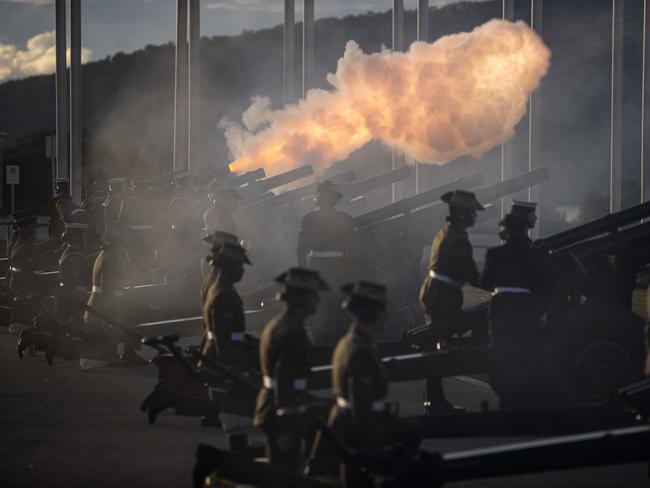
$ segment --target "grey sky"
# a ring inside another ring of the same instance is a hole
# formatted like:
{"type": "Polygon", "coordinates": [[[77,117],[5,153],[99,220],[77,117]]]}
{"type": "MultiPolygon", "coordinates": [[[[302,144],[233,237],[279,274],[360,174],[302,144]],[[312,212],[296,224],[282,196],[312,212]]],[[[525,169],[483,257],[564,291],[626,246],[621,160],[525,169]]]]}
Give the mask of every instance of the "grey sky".
{"type": "MultiPolygon", "coordinates": [[[[175,0],[82,0],[83,46],[91,50],[91,59],[96,60],[120,51],[131,52],[150,44],[159,44],[171,41],[174,37],[175,0]]],[[[233,35],[242,31],[274,26],[282,22],[283,0],[202,0],[202,35],[233,35]]],[[[24,49],[27,41],[36,35],[54,30],[54,0],[0,0],[0,44],[13,46],[18,50],[24,49]]],[[[316,0],[316,17],[340,16],[371,11],[387,11],[391,5],[391,0],[316,0]]],[[[457,0],[430,0],[432,6],[453,3],[457,0]]],[[[296,0],[297,20],[301,20],[302,0],[296,0]]],[[[417,0],[405,0],[406,9],[416,9],[417,0]]]]}

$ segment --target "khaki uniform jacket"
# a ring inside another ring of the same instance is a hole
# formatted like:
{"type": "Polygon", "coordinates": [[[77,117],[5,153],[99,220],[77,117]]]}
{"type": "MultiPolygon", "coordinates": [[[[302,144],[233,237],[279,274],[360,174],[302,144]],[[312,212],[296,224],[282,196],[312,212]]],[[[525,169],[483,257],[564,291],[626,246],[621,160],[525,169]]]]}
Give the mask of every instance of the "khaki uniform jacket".
{"type": "Polygon", "coordinates": [[[273,380],[274,384],[273,388],[262,387],[258,395],[254,420],[254,425],[273,428],[276,420],[276,412],[277,408],[296,406],[303,403],[303,392],[295,388],[295,380],[306,379],[310,371],[311,353],[312,342],[301,318],[291,310],[286,310],[266,324],[261,336],[259,353],[261,370],[263,375],[273,380]]]}
{"type": "Polygon", "coordinates": [[[236,359],[235,355],[238,343],[243,345],[243,335],[245,331],[245,320],[243,303],[232,283],[223,277],[217,274],[207,290],[203,304],[204,332],[202,351],[204,355],[216,354],[221,359],[227,363],[236,359]]]}
{"type": "Polygon", "coordinates": [[[346,408],[335,404],[330,413],[329,424],[348,445],[355,447],[377,447],[383,443],[383,412],[377,408],[388,394],[388,383],[382,363],[373,340],[363,331],[353,324],[348,333],[338,342],[333,356],[332,391],[335,397],[344,399],[350,405],[346,408]]]}

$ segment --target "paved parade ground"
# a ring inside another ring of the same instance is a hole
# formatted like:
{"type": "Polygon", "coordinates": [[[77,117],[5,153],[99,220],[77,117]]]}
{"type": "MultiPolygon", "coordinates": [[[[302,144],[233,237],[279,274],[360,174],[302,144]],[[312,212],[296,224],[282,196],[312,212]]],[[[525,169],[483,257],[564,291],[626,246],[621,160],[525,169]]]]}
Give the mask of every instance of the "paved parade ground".
{"type": "MultiPolygon", "coordinates": [[[[117,486],[188,487],[197,444],[202,441],[221,447],[227,446],[225,436],[221,430],[200,427],[198,418],[177,417],[168,412],[161,415],[156,425],[149,427],[145,415],[138,410],[143,397],[155,386],[157,372],[154,366],[103,369],[82,373],[77,362],[58,360],[50,368],[42,358],[27,357],[20,361],[15,354],[16,337],[9,335],[5,329],[0,329],[0,487],[64,487],[117,486]]],[[[447,485],[457,487],[623,487],[648,487],[647,464],[632,465],[457,483],[447,485]]],[[[496,398],[481,381],[471,378],[447,380],[446,384],[451,400],[470,409],[477,409],[484,399],[496,406],[496,398]]],[[[419,382],[391,386],[391,401],[399,400],[402,414],[418,414],[419,382]]],[[[449,451],[508,442],[516,439],[441,439],[424,443],[427,449],[449,451]]]]}

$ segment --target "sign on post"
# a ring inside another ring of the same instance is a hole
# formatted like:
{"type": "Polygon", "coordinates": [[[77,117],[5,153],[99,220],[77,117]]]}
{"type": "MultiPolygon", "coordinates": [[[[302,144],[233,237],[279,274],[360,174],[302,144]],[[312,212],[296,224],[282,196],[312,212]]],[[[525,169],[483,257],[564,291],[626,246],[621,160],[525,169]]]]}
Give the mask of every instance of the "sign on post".
{"type": "Polygon", "coordinates": [[[6,184],[11,185],[18,185],[20,182],[20,165],[6,165],[6,184]]]}

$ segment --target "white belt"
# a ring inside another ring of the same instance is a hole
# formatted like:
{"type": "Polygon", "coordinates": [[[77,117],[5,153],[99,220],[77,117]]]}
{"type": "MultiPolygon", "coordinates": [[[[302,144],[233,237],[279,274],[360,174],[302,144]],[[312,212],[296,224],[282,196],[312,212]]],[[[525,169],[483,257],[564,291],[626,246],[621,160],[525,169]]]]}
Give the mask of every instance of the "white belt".
{"type": "Polygon", "coordinates": [[[311,258],[337,258],[346,257],[347,253],[340,251],[318,251],[310,250],[308,256],[311,258]]]}
{"type": "Polygon", "coordinates": [[[523,294],[530,294],[531,292],[532,291],[528,288],[518,287],[495,287],[493,293],[491,294],[496,295],[504,293],[523,294]]]}
{"type": "Polygon", "coordinates": [[[129,228],[133,230],[149,230],[153,229],[153,225],[129,225],[129,228]]]}
{"type": "MultiPolygon", "coordinates": [[[[276,379],[266,375],[263,375],[263,386],[267,389],[273,389],[277,388],[277,381],[276,379]]],[[[296,390],[306,390],[307,382],[306,378],[297,378],[293,380],[293,388],[296,390]]]]}
{"type": "MultiPolygon", "coordinates": [[[[350,410],[354,407],[351,402],[344,398],[339,396],[336,400],[337,406],[346,410],[350,410]]],[[[371,406],[372,412],[378,412],[383,411],[385,407],[385,403],[382,399],[378,401],[373,401],[371,406]]]]}
{"type": "Polygon", "coordinates": [[[21,271],[21,269],[17,268],[12,266],[12,267],[8,268],[13,272],[20,273],[21,271]]]}
{"type": "MultiPolygon", "coordinates": [[[[89,291],[90,290],[86,287],[80,286],[75,286],[75,288],[76,290],[81,292],[88,293],[89,291]]],[[[59,285],[61,287],[65,287],[66,285],[62,282],[60,282],[59,285]]]]}
{"type": "Polygon", "coordinates": [[[429,274],[431,278],[457,288],[462,288],[463,283],[459,281],[431,270],[430,269],[429,274]]]}

